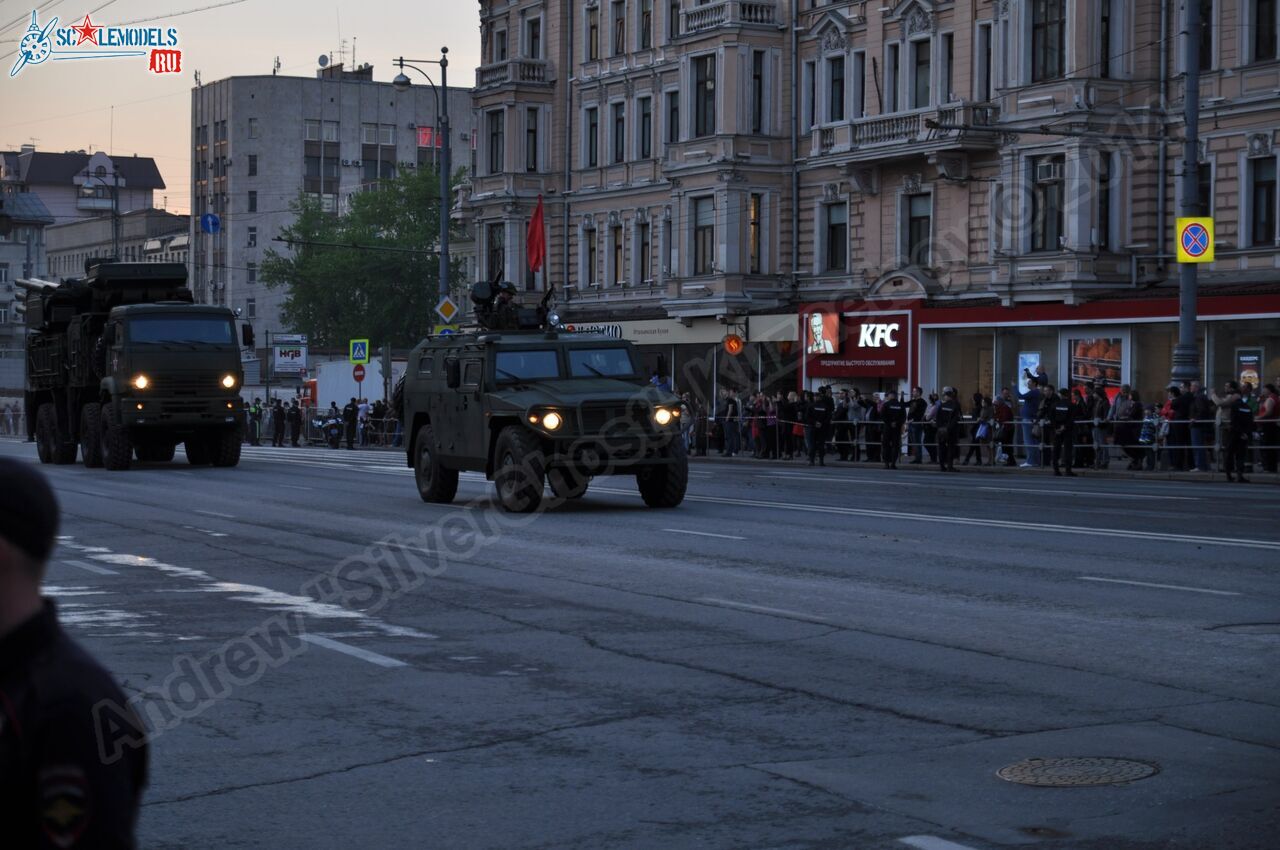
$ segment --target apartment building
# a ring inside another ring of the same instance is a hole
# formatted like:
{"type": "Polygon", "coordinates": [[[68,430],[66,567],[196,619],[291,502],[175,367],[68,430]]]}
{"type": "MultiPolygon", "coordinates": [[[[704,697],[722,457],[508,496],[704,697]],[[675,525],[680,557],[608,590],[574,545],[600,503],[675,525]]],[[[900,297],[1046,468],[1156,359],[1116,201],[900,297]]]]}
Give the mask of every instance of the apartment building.
{"type": "MultiPolygon", "coordinates": [[[[285,253],[288,246],[272,241],[294,220],[290,205],[304,192],[320,200],[325,210],[340,213],[357,193],[375,190],[379,180],[438,161],[444,140],[437,127],[436,91],[418,78],[407,92],[397,92],[390,82],[375,81],[371,64],[350,70],[338,64],[319,69],[315,78],[277,75],[231,77],[195,87],[192,91],[192,217],[190,237],[191,278],[198,301],[229,305],[255,326],[259,340],[268,332],[287,331],[279,317],[287,291],[265,287],[257,275],[267,249],[285,253]],[[200,216],[209,211],[220,216],[220,232],[209,236],[200,229],[200,216]]],[[[465,165],[472,142],[470,90],[450,87],[446,92],[455,165],[465,165]]]]}
{"type": "MultiPolygon", "coordinates": [[[[1043,363],[1058,380],[1134,384],[1154,398],[1167,381],[1177,316],[1173,231],[1180,198],[1183,35],[1181,5],[1163,0],[902,0],[882,3],[755,0],[708,2],[490,0],[480,3],[484,54],[474,97],[481,146],[465,210],[477,225],[482,269],[537,292],[544,282],[525,270],[524,228],[539,193],[546,197],[549,275],[565,292],[568,315],[668,354],[679,385],[683,363],[703,363],[685,383],[707,393],[719,379],[743,385],[831,383],[892,391],[916,383],[990,392],[1016,382],[1022,364],[1043,363]],[[717,344],[728,331],[745,337],[748,350],[731,358],[717,344]],[[835,345],[810,345],[814,327],[830,327],[835,345]]],[[[1273,0],[1202,0],[1200,206],[1217,224],[1217,261],[1201,267],[1200,333],[1206,376],[1217,382],[1253,363],[1272,378],[1280,372],[1280,248],[1277,241],[1276,134],[1280,124],[1279,24],[1273,0]]]]}

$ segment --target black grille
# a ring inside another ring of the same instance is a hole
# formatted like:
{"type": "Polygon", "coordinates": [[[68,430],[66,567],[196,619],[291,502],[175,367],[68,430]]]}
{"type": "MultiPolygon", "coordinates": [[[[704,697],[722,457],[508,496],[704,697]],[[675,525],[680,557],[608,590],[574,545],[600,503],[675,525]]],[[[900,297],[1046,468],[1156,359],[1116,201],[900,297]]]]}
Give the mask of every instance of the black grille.
{"type": "Polygon", "coordinates": [[[213,392],[220,388],[220,375],[213,373],[189,373],[185,374],[166,374],[154,376],[149,389],[158,392],[213,392]]]}
{"type": "Polygon", "coordinates": [[[611,433],[630,432],[642,429],[644,412],[640,409],[622,404],[602,405],[583,406],[581,414],[583,432],[588,434],[599,433],[607,431],[611,433]]]}

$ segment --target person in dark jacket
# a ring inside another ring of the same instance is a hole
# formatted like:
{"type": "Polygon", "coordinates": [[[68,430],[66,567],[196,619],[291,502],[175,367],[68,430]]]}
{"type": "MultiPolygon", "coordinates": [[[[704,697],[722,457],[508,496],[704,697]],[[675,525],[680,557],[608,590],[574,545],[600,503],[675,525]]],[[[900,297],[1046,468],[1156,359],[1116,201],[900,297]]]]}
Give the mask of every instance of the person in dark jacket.
{"type": "Polygon", "coordinates": [[[276,399],[272,406],[272,445],[275,447],[283,447],[285,438],[286,426],[286,413],[280,400],[276,399]]]}
{"type": "Polygon", "coordinates": [[[899,394],[890,393],[881,409],[882,429],[881,454],[885,467],[889,469],[896,469],[901,452],[901,443],[903,428],[908,416],[908,407],[899,394]]]}
{"type": "Polygon", "coordinates": [[[1177,471],[1185,471],[1192,468],[1191,448],[1191,432],[1190,421],[1193,417],[1192,409],[1194,400],[1190,393],[1183,393],[1179,386],[1171,384],[1168,389],[1170,405],[1173,414],[1166,439],[1166,451],[1173,469],[1177,471]]]}
{"type": "Polygon", "coordinates": [[[912,387],[910,399],[907,405],[908,436],[909,450],[913,457],[910,464],[921,464],[924,451],[924,419],[928,404],[924,399],[922,387],[912,387]]]}
{"type": "Polygon", "coordinates": [[[938,460],[941,471],[956,471],[954,464],[958,449],[959,432],[962,425],[963,412],[955,389],[951,387],[945,387],[935,415],[938,460]]]}
{"type": "Polygon", "coordinates": [[[358,404],[357,399],[352,397],[348,405],[344,406],[342,413],[346,440],[348,450],[353,450],[356,436],[358,413],[358,404]]]}
{"type": "Polygon", "coordinates": [[[62,630],[53,601],[41,598],[41,587],[58,528],[58,506],[50,486],[32,464],[0,458],[0,839],[5,847],[127,850],[136,847],[135,828],[141,795],[146,783],[147,748],[143,726],[109,673],[62,630]]]}
{"type": "Polygon", "coordinates": [[[806,426],[810,429],[811,437],[808,454],[809,466],[815,465],[815,459],[825,467],[826,444],[830,437],[834,411],[834,406],[829,387],[824,386],[812,398],[806,410],[806,426]]]}
{"type": "Polygon", "coordinates": [[[302,412],[296,399],[292,403],[287,413],[287,419],[290,443],[294,447],[298,447],[302,429],[302,412]]]}
{"type": "Polygon", "coordinates": [[[1234,381],[1228,381],[1221,396],[1215,394],[1212,399],[1219,407],[1227,411],[1223,436],[1224,465],[1228,482],[1237,480],[1241,483],[1249,483],[1244,476],[1246,457],[1248,453],[1249,443],[1254,423],[1253,413],[1246,395],[1242,392],[1240,384],[1234,381]]]}
{"type": "Polygon", "coordinates": [[[1073,467],[1075,426],[1081,417],[1079,406],[1069,389],[1064,387],[1057,393],[1050,391],[1046,396],[1042,409],[1045,423],[1042,427],[1046,428],[1051,439],[1051,462],[1055,476],[1062,476],[1061,466],[1065,466],[1065,475],[1076,477],[1073,467]]]}

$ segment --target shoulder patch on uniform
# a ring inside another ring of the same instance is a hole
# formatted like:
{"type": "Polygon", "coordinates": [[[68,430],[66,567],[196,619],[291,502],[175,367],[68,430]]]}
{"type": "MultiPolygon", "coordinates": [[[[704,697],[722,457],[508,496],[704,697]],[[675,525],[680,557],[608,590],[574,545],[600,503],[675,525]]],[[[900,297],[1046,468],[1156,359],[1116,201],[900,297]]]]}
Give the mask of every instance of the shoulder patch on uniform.
{"type": "Polygon", "coordinates": [[[88,826],[90,814],[86,775],[81,768],[73,766],[56,766],[43,769],[38,776],[38,792],[41,828],[53,847],[69,848],[75,845],[88,826]]]}

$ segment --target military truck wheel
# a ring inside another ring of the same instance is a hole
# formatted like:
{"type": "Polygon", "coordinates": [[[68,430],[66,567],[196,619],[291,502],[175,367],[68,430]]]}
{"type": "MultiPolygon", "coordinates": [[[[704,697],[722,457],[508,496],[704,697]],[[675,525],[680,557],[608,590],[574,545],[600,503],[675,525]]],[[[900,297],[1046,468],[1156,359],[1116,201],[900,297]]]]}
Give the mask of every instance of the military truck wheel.
{"type": "Polygon", "coordinates": [[[589,483],[589,476],[571,468],[555,467],[547,470],[547,480],[553,494],[558,498],[567,500],[581,498],[587,491],[589,483]]]}
{"type": "Polygon", "coordinates": [[[56,413],[51,403],[46,403],[39,406],[36,416],[36,441],[37,451],[40,462],[46,464],[53,463],[57,445],[56,426],[56,413]]]}
{"type": "Polygon", "coordinates": [[[82,462],[86,468],[98,468],[103,466],[103,461],[101,407],[96,403],[88,403],[82,408],[80,426],[80,446],[82,462]]]}
{"type": "Polygon", "coordinates": [[[234,467],[238,465],[240,459],[243,440],[239,427],[231,427],[223,430],[209,437],[208,442],[209,458],[214,467],[234,467]]]}
{"type": "Polygon", "coordinates": [[[137,459],[143,462],[168,462],[173,459],[175,452],[175,446],[171,444],[151,444],[137,446],[135,452],[137,459]]]}
{"type": "Polygon", "coordinates": [[[679,505],[683,500],[687,489],[688,473],[687,450],[682,440],[676,438],[661,454],[668,462],[663,464],[643,467],[637,474],[637,482],[640,493],[647,506],[656,508],[673,507],[679,505]]]}
{"type": "Polygon", "coordinates": [[[424,424],[418,431],[415,442],[415,478],[420,495],[423,501],[431,503],[451,503],[456,495],[459,479],[459,470],[448,469],[441,465],[432,427],[424,424]]]}
{"type": "Polygon", "coordinates": [[[102,424],[101,437],[103,464],[107,470],[126,470],[130,468],[133,454],[133,446],[129,435],[125,427],[111,424],[111,413],[109,405],[104,404],[101,409],[100,419],[102,424]]]}
{"type": "Polygon", "coordinates": [[[509,512],[524,513],[535,511],[541,503],[545,474],[543,462],[536,438],[529,432],[518,426],[509,426],[502,431],[497,440],[495,456],[495,482],[500,503],[509,512]]]}
{"type": "Polygon", "coordinates": [[[189,464],[195,466],[209,465],[210,461],[209,445],[205,435],[194,435],[185,441],[184,446],[187,459],[189,464]]]}

